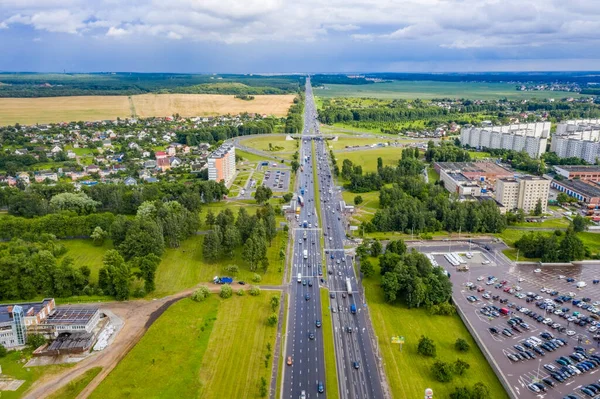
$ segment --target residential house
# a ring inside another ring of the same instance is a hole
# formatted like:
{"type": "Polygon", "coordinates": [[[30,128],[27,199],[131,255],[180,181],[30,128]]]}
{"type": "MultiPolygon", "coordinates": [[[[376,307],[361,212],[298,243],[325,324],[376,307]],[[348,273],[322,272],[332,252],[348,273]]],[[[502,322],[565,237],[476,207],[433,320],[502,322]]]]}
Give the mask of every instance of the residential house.
{"type": "Polygon", "coordinates": [[[51,149],[52,154],[57,154],[61,152],[62,152],[62,148],[60,146],[56,145],[51,149]]]}
{"type": "Polygon", "coordinates": [[[85,166],[85,170],[88,174],[93,173],[98,173],[100,170],[98,166],[92,164],[86,167],[85,166]]]}
{"type": "Polygon", "coordinates": [[[155,153],[155,157],[158,161],[158,159],[167,157],[167,156],[166,152],[162,151],[156,151],[155,153]]]}
{"type": "Polygon", "coordinates": [[[170,157],[169,159],[171,168],[172,167],[177,167],[181,165],[182,164],[182,160],[180,158],[176,157],[170,157]]]}
{"type": "Polygon", "coordinates": [[[167,155],[171,157],[176,155],[176,148],[173,146],[169,146],[166,151],[167,155]]]}
{"type": "Polygon", "coordinates": [[[70,159],[75,159],[77,155],[76,154],[76,153],[71,150],[68,150],[67,154],[67,158],[70,159]]]}
{"type": "Polygon", "coordinates": [[[163,172],[170,169],[171,167],[170,161],[169,158],[165,157],[160,157],[162,158],[157,158],[156,164],[157,162],[157,168],[161,169],[163,172]]]}
{"type": "Polygon", "coordinates": [[[50,180],[56,182],[58,181],[58,177],[57,173],[51,172],[39,172],[34,175],[34,178],[37,183],[41,183],[47,181],[45,180],[50,180]]]}
{"type": "Polygon", "coordinates": [[[30,182],[30,178],[28,173],[26,172],[19,172],[16,177],[17,177],[17,180],[21,180],[22,181],[26,184],[29,184],[30,182]]]}
{"type": "Polygon", "coordinates": [[[28,154],[28,150],[26,149],[16,149],[14,153],[16,155],[26,155],[28,154]]]}
{"type": "Polygon", "coordinates": [[[149,160],[144,162],[144,168],[149,169],[155,169],[157,166],[157,161],[153,160],[149,160]]]}
{"type": "Polygon", "coordinates": [[[124,184],[127,186],[137,185],[137,181],[132,177],[128,177],[124,180],[124,184]]]}

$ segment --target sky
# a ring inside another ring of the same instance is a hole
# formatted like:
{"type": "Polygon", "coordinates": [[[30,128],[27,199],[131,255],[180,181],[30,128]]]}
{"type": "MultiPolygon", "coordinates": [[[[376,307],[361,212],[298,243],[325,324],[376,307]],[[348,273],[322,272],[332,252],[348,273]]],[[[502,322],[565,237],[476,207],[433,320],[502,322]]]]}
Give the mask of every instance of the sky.
{"type": "Polygon", "coordinates": [[[0,0],[0,71],[75,72],[131,71],[138,72],[226,73],[354,72],[436,72],[600,70],[600,0],[145,0],[0,0]]]}

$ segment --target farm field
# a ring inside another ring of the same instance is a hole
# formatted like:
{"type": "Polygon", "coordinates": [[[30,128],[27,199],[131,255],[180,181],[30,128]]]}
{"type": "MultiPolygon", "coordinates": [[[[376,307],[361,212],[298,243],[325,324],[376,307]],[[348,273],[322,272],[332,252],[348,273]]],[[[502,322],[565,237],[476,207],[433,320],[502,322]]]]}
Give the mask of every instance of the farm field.
{"type": "Polygon", "coordinates": [[[168,398],[215,398],[220,397],[259,398],[258,385],[261,376],[268,379],[270,368],[265,368],[264,359],[267,352],[267,343],[274,345],[276,328],[266,326],[266,319],[271,312],[269,304],[270,295],[263,291],[259,297],[237,296],[224,300],[213,294],[206,301],[198,303],[186,298],[172,305],[151,327],[138,343],[117,366],[92,394],[91,398],[154,397],[168,398]]]}
{"type": "Polygon", "coordinates": [[[580,97],[578,94],[569,92],[547,91],[526,92],[516,91],[514,84],[504,83],[462,82],[414,81],[393,81],[364,85],[344,85],[328,84],[324,86],[328,89],[314,88],[315,96],[324,98],[341,97],[362,97],[386,99],[408,99],[457,98],[482,99],[491,99],[502,98],[515,99],[580,97]]]}
{"type": "Polygon", "coordinates": [[[370,172],[375,172],[377,169],[377,158],[381,156],[384,165],[396,165],[401,156],[402,148],[396,147],[386,147],[374,149],[353,151],[346,151],[342,152],[338,151],[334,151],[335,156],[340,167],[340,169],[344,159],[348,159],[357,165],[362,165],[363,173],[370,172]]]}
{"type": "Polygon", "coordinates": [[[168,116],[178,113],[182,116],[211,116],[246,112],[281,116],[285,116],[294,99],[294,95],[256,95],[254,100],[248,101],[237,99],[232,95],[200,94],[145,94],[132,96],[130,101],[128,96],[79,96],[35,98],[0,98],[0,125],[45,123],[87,120],[98,120],[131,117],[133,112],[137,117],[168,116]]]}
{"type": "Polygon", "coordinates": [[[491,399],[508,398],[499,381],[464,325],[458,315],[450,316],[432,316],[424,309],[408,309],[401,305],[393,305],[385,302],[380,285],[378,258],[370,258],[376,270],[374,276],[363,280],[370,313],[384,362],[384,366],[391,389],[394,398],[416,398],[422,396],[424,387],[432,388],[437,397],[448,398],[456,386],[470,386],[481,381],[489,387],[492,394],[491,399]],[[452,382],[440,383],[433,378],[430,368],[436,360],[454,362],[458,357],[470,364],[470,369],[462,376],[455,376],[452,382]],[[437,348],[437,358],[427,358],[417,354],[417,344],[422,334],[433,340],[437,348]],[[458,352],[453,346],[457,338],[464,338],[472,347],[468,353],[458,352]],[[396,344],[392,344],[389,337],[398,335],[405,336],[405,342],[401,352],[396,344]]]}
{"type": "Polygon", "coordinates": [[[56,391],[47,398],[49,399],[75,399],[84,388],[99,374],[103,367],[95,367],[88,370],[81,376],[75,379],[65,386],[56,391]]]}

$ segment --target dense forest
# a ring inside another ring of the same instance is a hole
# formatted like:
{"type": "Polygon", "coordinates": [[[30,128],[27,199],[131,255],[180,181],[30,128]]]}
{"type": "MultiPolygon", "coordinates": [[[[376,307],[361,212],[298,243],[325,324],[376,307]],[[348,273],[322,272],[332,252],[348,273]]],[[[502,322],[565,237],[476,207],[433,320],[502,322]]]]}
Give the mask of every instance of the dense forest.
{"type": "Polygon", "coordinates": [[[302,81],[302,77],[290,75],[271,76],[251,75],[207,75],[160,73],[107,73],[71,74],[2,73],[0,77],[0,97],[43,97],[89,95],[132,95],[150,93],[182,93],[205,94],[244,94],[248,95],[293,93],[298,90],[302,81]]]}

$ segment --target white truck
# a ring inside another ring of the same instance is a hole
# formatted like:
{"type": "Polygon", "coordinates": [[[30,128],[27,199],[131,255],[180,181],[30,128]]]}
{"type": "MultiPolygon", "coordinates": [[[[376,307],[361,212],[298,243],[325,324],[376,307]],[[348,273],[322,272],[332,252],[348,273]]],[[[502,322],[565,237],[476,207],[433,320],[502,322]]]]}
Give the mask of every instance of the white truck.
{"type": "Polygon", "coordinates": [[[301,273],[298,273],[297,278],[297,282],[300,283],[302,282],[302,277],[301,273]]]}
{"type": "Polygon", "coordinates": [[[350,278],[346,278],[346,286],[348,295],[352,295],[352,289],[351,280],[350,278]]]}
{"type": "Polygon", "coordinates": [[[303,252],[303,258],[306,259],[308,258],[308,253],[307,249],[304,249],[303,252]]]}

